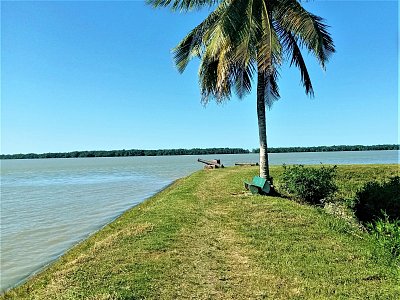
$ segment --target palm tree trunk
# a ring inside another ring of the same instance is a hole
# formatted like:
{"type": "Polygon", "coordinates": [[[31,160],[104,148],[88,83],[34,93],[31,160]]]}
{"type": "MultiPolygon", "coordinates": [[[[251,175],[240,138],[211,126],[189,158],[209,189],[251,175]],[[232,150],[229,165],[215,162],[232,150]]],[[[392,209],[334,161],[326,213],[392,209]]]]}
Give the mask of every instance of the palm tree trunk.
{"type": "Polygon", "coordinates": [[[260,170],[260,177],[270,180],[269,169],[268,157],[267,146],[266,123],[265,95],[265,88],[266,82],[264,73],[258,72],[257,85],[257,106],[258,124],[259,130],[260,152],[260,164],[259,162],[260,170]]]}

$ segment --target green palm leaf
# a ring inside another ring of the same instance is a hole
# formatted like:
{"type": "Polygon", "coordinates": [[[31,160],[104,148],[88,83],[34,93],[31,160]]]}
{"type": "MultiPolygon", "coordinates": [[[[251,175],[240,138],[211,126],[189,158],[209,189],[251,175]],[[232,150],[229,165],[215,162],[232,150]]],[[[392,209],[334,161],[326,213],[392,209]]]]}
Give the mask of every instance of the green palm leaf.
{"type": "Polygon", "coordinates": [[[290,65],[295,65],[299,70],[301,74],[301,81],[304,87],[307,95],[314,96],[314,93],[311,80],[304,60],[299,46],[298,46],[296,37],[295,37],[289,32],[279,27],[278,33],[279,32],[281,39],[282,43],[285,47],[285,51],[290,58],[290,65]]]}
{"type": "Polygon", "coordinates": [[[204,7],[211,7],[217,3],[222,1],[218,0],[146,0],[146,3],[154,7],[169,7],[174,11],[188,11],[201,8],[204,7]]]}
{"type": "Polygon", "coordinates": [[[275,18],[281,27],[290,32],[299,40],[301,45],[303,45],[317,57],[321,65],[325,70],[325,64],[328,60],[330,55],[335,52],[333,41],[327,30],[328,28],[323,19],[308,12],[295,0],[278,0],[282,3],[275,12],[275,18]]]}

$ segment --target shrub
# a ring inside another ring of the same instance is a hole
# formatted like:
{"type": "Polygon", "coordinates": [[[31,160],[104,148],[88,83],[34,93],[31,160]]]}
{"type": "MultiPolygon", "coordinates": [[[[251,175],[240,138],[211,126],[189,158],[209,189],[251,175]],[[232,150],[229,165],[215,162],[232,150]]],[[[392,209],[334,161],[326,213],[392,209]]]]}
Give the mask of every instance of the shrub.
{"type": "Polygon", "coordinates": [[[391,254],[393,258],[400,260],[400,220],[390,221],[387,215],[385,215],[384,219],[380,218],[372,223],[369,224],[368,227],[370,229],[370,233],[375,237],[378,243],[383,249],[391,254]]]}
{"type": "Polygon", "coordinates": [[[374,221],[384,217],[386,213],[388,220],[393,220],[400,219],[400,176],[396,176],[389,179],[388,181],[380,183],[374,181],[368,182],[356,193],[354,209],[355,210],[355,214],[360,221],[365,223],[374,221]]]}
{"type": "Polygon", "coordinates": [[[334,177],[336,176],[336,170],[337,166],[329,167],[324,166],[318,167],[306,167],[302,165],[294,165],[290,167],[283,165],[284,170],[282,178],[283,182],[283,188],[290,194],[300,199],[312,204],[317,204],[321,203],[321,200],[325,199],[337,191],[337,187],[334,181],[334,177]]]}

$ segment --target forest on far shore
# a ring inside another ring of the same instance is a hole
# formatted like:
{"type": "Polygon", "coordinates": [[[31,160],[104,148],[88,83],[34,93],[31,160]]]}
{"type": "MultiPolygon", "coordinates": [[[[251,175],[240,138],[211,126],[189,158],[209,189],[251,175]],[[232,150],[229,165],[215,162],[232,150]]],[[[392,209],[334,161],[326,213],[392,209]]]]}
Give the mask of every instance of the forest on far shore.
{"type": "MultiPolygon", "coordinates": [[[[54,153],[46,153],[38,154],[34,153],[22,154],[4,154],[0,155],[0,159],[31,159],[54,158],[71,158],[94,157],[115,157],[138,156],[158,156],[181,155],[196,155],[219,154],[236,154],[259,153],[259,149],[254,149],[251,151],[247,149],[237,148],[207,148],[203,149],[199,148],[195,148],[191,149],[170,149],[148,150],[130,149],[132,150],[105,150],[83,151],[62,152],[54,153]]],[[[360,151],[383,150],[400,150],[400,145],[396,144],[386,144],[382,145],[371,145],[367,146],[361,145],[345,145],[301,147],[273,147],[267,149],[269,153],[309,152],[345,151],[360,151]]]]}

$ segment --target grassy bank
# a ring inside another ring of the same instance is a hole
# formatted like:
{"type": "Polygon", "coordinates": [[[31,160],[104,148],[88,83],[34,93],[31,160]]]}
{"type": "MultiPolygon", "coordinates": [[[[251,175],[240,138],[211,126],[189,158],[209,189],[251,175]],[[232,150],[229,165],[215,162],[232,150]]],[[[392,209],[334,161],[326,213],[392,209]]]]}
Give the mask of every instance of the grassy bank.
{"type": "MultiPolygon", "coordinates": [[[[124,214],[114,222],[71,250],[53,265],[21,286],[6,293],[0,299],[264,299],[400,299],[400,285],[398,269],[377,255],[371,238],[365,233],[321,209],[299,204],[284,198],[253,196],[243,191],[243,180],[250,178],[257,173],[257,168],[245,167],[201,171],[178,181],[165,190],[124,214]]],[[[349,200],[364,182],[373,179],[379,180],[398,173],[398,165],[381,166],[338,166],[339,198],[349,200]]],[[[282,167],[273,167],[272,172],[279,186],[279,175],[282,171],[282,167]]]]}

